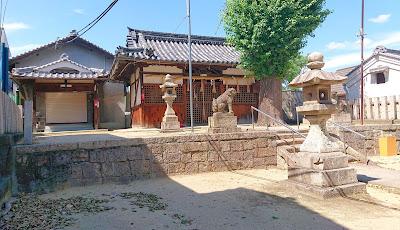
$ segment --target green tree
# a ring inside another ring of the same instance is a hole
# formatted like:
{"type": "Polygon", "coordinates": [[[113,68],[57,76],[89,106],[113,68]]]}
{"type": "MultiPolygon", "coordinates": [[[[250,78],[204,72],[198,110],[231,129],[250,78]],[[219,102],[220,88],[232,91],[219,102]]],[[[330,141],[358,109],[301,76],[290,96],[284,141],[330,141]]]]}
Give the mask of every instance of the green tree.
{"type": "MultiPolygon", "coordinates": [[[[286,76],[290,75],[291,60],[295,59],[299,54],[299,50],[306,46],[308,36],[314,36],[313,32],[325,19],[331,11],[324,9],[325,0],[227,0],[222,15],[222,19],[227,36],[228,42],[242,52],[240,67],[255,74],[260,80],[259,109],[276,118],[282,119],[282,81],[286,76]]],[[[265,123],[266,117],[259,114],[258,121],[259,125],[265,123]]]]}
{"type": "Polygon", "coordinates": [[[298,89],[288,87],[288,84],[297,76],[302,72],[303,68],[308,68],[306,67],[307,61],[307,57],[299,54],[297,56],[289,61],[289,66],[287,70],[287,73],[282,82],[282,90],[296,90],[298,89]]]}

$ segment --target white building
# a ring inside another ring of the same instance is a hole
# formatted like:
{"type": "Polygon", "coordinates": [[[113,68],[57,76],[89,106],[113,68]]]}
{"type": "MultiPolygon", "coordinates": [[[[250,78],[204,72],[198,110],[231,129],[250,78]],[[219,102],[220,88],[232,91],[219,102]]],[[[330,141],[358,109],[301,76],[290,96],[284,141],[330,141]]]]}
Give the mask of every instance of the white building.
{"type": "MultiPolygon", "coordinates": [[[[386,96],[400,95],[400,50],[388,49],[382,46],[375,47],[375,49],[371,57],[370,57],[364,61],[364,98],[370,98],[386,96]]],[[[346,95],[346,99],[359,99],[361,94],[361,87],[360,66],[358,66],[347,74],[348,79],[345,86],[346,95]]]]}

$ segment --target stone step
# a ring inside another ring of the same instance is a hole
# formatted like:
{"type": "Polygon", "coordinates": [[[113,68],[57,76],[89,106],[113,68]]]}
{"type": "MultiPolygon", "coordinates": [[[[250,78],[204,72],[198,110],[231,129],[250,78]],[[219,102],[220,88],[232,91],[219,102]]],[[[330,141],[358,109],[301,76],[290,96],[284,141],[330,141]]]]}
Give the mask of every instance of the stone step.
{"type": "MultiPolygon", "coordinates": [[[[293,138],[293,133],[278,133],[277,135],[277,139],[280,140],[293,138]]],[[[305,138],[296,133],[294,133],[294,137],[297,138],[305,138]]],[[[307,133],[302,133],[306,136],[307,136],[307,133]]]]}
{"type": "Polygon", "coordinates": [[[356,183],[358,182],[357,178],[357,174],[355,169],[350,167],[336,169],[324,170],[320,170],[305,168],[294,166],[289,166],[288,171],[288,179],[301,183],[321,187],[331,187],[349,184],[356,183]]]}
{"type": "MultiPolygon", "coordinates": [[[[287,139],[277,140],[277,144],[278,146],[293,145],[293,139],[291,138],[289,139],[287,139]]],[[[304,142],[305,138],[301,138],[303,137],[299,138],[295,138],[294,140],[295,144],[302,144],[304,142]]]]}
{"type": "Polygon", "coordinates": [[[301,144],[295,144],[293,149],[293,144],[291,144],[289,145],[279,146],[279,148],[280,148],[287,151],[287,152],[292,153],[299,152],[300,150],[300,148],[301,144]]]}

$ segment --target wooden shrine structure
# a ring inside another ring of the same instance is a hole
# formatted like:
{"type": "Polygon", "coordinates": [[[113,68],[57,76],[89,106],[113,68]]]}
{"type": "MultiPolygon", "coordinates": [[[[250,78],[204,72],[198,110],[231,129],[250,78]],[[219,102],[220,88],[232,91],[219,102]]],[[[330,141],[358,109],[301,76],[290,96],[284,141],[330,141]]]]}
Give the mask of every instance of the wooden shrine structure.
{"type": "MultiPolygon", "coordinates": [[[[110,80],[125,82],[130,96],[131,126],[154,127],[159,127],[166,108],[160,87],[165,81],[166,74],[170,74],[177,85],[176,91],[177,97],[173,103],[173,107],[180,122],[186,125],[190,125],[190,95],[188,67],[188,48],[187,35],[147,31],[128,28],[129,32],[126,47],[118,47],[110,76],[110,80]]],[[[220,95],[229,87],[233,87],[238,91],[234,99],[233,110],[239,122],[251,122],[251,111],[250,106],[258,106],[258,100],[259,86],[254,77],[245,77],[246,73],[236,67],[240,64],[239,59],[241,53],[237,51],[232,47],[227,45],[224,38],[203,36],[192,36],[192,54],[193,98],[194,124],[206,124],[208,117],[212,115],[212,100],[220,95]]]]}

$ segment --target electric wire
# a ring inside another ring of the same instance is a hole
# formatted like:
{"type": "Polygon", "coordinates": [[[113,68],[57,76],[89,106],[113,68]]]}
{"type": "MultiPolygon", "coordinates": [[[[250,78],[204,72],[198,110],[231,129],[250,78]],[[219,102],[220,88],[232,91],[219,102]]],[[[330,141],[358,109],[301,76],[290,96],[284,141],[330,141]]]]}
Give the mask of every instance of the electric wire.
{"type": "Polygon", "coordinates": [[[106,10],[101,13],[98,17],[86,26],[78,32],[78,34],[83,30],[86,28],[87,28],[82,34],[79,35],[81,36],[87,32],[88,31],[102,19],[113,7],[118,1],[119,0],[114,0],[107,8],[106,10]],[[90,25],[90,27],[88,28],[87,27],[90,25]]]}
{"type": "Polygon", "coordinates": [[[8,0],[7,0],[5,4],[4,11],[2,15],[1,26],[2,29],[4,26],[4,22],[7,8],[8,2],[8,0]]]}
{"type": "Polygon", "coordinates": [[[176,31],[179,27],[180,27],[183,22],[187,17],[187,15],[186,15],[175,29],[173,32],[174,35],[176,31]]]}
{"type": "Polygon", "coordinates": [[[55,45],[55,47],[56,49],[58,45],[62,45],[70,43],[74,41],[78,38],[85,34],[87,32],[92,28],[108,13],[114,6],[118,1],[119,0],[114,0],[103,12],[87,25],[77,32],[77,36],[70,40],[66,42],[62,43],[58,43],[58,41],[55,45]],[[83,32],[82,31],[84,30],[83,34],[79,32],[83,32]]]}

